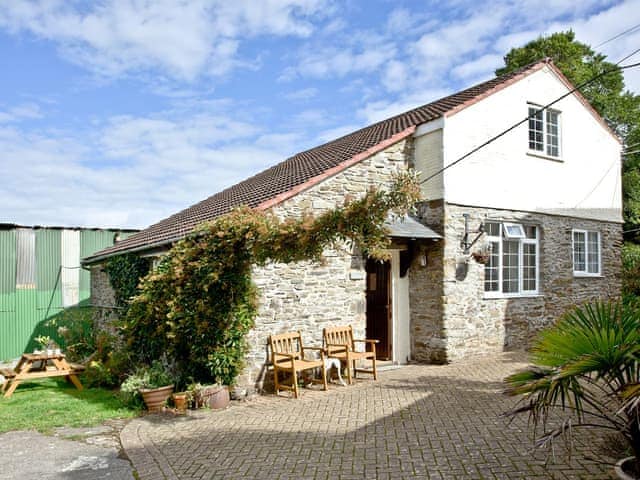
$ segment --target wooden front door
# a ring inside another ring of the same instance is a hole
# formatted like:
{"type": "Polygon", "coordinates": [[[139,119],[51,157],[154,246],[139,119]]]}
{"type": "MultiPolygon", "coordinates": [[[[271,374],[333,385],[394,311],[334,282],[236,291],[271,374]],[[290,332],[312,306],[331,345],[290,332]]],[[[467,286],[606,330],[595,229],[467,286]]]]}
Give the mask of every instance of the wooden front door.
{"type": "Polygon", "coordinates": [[[376,346],[376,357],[379,359],[391,359],[390,333],[391,309],[391,273],[390,262],[382,262],[368,258],[366,266],[367,277],[366,304],[366,336],[370,339],[376,339],[380,341],[376,346]]]}

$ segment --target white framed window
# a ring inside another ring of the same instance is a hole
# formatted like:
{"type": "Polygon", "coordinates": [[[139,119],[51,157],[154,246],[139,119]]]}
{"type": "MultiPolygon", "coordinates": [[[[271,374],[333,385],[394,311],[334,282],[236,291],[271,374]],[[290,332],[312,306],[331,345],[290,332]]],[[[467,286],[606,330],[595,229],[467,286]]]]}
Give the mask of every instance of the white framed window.
{"type": "Polygon", "coordinates": [[[485,222],[486,240],[491,248],[489,260],[485,266],[485,279],[484,288],[486,297],[523,296],[536,295],[539,291],[539,228],[535,226],[510,223],[506,222],[485,222]]]}
{"type": "Polygon", "coordinates": [[[575,229],[572,232],[573,271],[575,276],[597,276],[601,275],[601,254],[600,233],[596,231],[591,231],[575,229]]]}
{"type": "Polygon", "coordinates": [[[560,143],[560,112],[552,109],[544,109],[535,105],[529,104],[528,110],[529,120],[529,150],[535,153],[549,156],[559,158],[561,154],[560,143]]]}

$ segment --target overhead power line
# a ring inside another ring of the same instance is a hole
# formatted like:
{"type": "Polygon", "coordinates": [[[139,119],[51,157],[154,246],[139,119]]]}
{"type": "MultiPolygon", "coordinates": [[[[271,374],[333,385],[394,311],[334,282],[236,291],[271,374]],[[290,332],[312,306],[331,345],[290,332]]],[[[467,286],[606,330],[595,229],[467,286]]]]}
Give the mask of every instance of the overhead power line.
{"type": "Polygon", "coordinates": [[[567,97],[578,91],[602,77],[608,74],[618,71],[634,68],[640,66],[640,62],[620,67],[620,63],[640,52],[640,47],[620,60],[615,64],[615,68],[603,71],[575,87],[568,92],[555,99],[549,103],[528,115],[523,119],[517,122],[485,142],[459,157],[454,161],[440,169],[420,182],[422,184],[438,176],[448,169],[456,165],[488,145],[492,143],[518,127],[528,121],[538,113],[547,109],[567,97]]]}
{"type": "Polygon", "coordinates": [[[637,24],[620,33],[602,42],[594,47],[592,48],[596,49],[608,43],[621,37],[631,33],[639,29],[640,29],[640,24],[637,24]]]}

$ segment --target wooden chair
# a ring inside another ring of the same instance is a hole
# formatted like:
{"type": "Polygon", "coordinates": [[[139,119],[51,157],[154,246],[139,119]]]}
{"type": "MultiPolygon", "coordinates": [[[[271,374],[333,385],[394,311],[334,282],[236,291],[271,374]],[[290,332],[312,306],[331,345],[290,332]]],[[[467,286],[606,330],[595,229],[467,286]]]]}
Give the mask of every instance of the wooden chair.
{"type": "Polygon", "coordinates": [[[354,339],[352,326],[345,326],[327,327],[323,329],[323,341],[327,356],[331,358],[337,358],[346,363],[348,384],[352,384],[357,372],[366,373],[372,373],[374,380],[377,380],[376,356],[375,345],[380,340],[366,339],[354,339]],[[360,369],[356,368],[356,361],[363,359],[370,359],[372,363],[372,369],[360,369]],[[371,350],[362,352],[355,351],[355,342],[362,342],[371,346],[371,350]]]}
{"type": "Polygon", "coordinates": [[[300,331],[269,336],[269,341],[272,354],[272,363],[274,370],[274,377],[276,394],[279,394],[280,389],[290,390],[294,392],[294,397],[299,398],[298,379],[298,373],[310,369],[320,368],[322,372],[322,380],[311,380],[315,383],[323,383],[323,390],[327,390],[327,382],[326,371],[324,367],[324,350],[320,347],[304,347],[300,331]],[[278,373],[282,371],[291,374],[292,382],[292,386],[280,384],[278,373]],[[320,359],[305,359],[305,350],[315,350],[320,352],[320,359]]]}

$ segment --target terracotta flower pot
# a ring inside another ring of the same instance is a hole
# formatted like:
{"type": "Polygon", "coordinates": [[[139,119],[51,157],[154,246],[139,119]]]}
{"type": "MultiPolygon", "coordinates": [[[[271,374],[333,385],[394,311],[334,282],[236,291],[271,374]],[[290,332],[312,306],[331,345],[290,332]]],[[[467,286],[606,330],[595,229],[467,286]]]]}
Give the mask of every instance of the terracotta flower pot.
{"type": "Polygon", "coordinates": [[[167,400],[172,394],[174,386],[173,385],[169,385],[153,389],[140,389],[141,394],[149,412],[158,412],[162,410],[167,400]]]}
{"type": "Polygon", "coordinates": [[[181,392],[173,394],[173,398],[175,406],[178,411],[178,412],[182,413],[186,412],[187,406],[187,396],[186,392],[181,392]]]}

